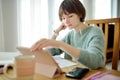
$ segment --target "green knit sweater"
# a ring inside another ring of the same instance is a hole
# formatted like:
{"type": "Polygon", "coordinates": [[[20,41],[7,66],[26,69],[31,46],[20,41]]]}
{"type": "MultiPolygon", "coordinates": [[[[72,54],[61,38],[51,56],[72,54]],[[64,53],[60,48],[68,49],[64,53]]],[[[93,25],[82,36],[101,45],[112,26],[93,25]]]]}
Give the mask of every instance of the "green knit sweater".
{"type": "MultiPolygon", "coordinates": [[[[92,69],[96,69],[100,67],[103,67],[104,65],[104,35],[101,29],[96,26],[88,26],[88,28],[80,32],[76,32],[75,30],[72,30],[61,40],[79,49],[80,50],[80,54],[79,57],[74,59],[75,60],[92,69]]],[[[63,51],[59,49],[52,48],[50,49],[49,49],[51,53],[54,57],[54,55],[59,55],[63,53],[63,51]]],[[[68,59],[72,59],[74,58],[69,55],[65,53],[65,54],[64,58],[68,59]]]]}

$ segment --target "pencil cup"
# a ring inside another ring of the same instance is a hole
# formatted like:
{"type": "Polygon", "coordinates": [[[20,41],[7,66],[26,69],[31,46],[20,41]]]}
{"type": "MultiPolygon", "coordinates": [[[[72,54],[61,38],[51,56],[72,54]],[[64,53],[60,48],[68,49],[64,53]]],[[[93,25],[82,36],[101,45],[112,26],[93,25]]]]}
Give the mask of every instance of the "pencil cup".
{"type": "Polygon", "coordinates": [[[3,72],[5,76],[13,80],[33,80],[34,76],[35,66],[35,59],[34,61],[35,56],[33,55],[20,55],[16,57],[15,58],[15,63],[13,64],[8,64],[4,66],[3,72]],[[9,68],[10,67],[11,67],[13,72],[13,74],[12,74],[8,72],[9,68]]]}

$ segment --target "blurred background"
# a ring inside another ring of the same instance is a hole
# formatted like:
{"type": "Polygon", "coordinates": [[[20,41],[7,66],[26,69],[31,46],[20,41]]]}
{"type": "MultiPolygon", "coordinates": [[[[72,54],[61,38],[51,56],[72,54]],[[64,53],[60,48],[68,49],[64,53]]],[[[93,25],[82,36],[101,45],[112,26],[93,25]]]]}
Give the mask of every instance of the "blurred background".
{"type": "MultiPolygon", "coordinates": [[[[51,34],[52,34],[54,29],[59,26],[60,22],[58,15],[58,12],[59,6],[62,1],[63,0],[0,0],[0,51],[5,51],[7,52],[16,51],[16,46],[22,46],[31,47],[31,45],[39,39],[42,38],[50,38],[51,34]]],[[[120,0],[79,0],[82,2],[86,9],[87,14],[86,16],[86,20],[97,19],[115,18],[120,17],[120,0]]],[[[66,31],[61,32],[59,37],[58,38],[58,39],[62,38],[62,35],[64,35],[70,30],[66,30],[66,31]]]]}

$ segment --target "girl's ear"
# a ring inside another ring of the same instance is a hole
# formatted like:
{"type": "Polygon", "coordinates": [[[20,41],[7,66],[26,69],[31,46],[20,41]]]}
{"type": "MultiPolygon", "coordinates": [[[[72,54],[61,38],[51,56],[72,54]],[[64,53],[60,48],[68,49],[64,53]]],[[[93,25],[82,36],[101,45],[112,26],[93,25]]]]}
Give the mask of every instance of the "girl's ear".
{"type": "Polygon", "coordinates": [[[80,18],[80,22],[84,22],[84,18],[83,20],[82,15],[80,15],[79,18],[80,18]]]}

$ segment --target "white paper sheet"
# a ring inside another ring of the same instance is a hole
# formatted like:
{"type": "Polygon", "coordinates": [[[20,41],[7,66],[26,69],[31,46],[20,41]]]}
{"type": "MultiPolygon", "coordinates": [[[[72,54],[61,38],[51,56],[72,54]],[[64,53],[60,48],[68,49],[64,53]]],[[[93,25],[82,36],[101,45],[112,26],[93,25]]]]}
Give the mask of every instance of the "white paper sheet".
{"type": "Polygon", "coordinates": [[[0,65],[2,65],[9,64],[14,62],[14,57],[20,55],[20,53],[16,52],[0,52],[0,65]]]}
{"type": "Polygon", "coordinates": [[[77,63],[72,62],[60,57],[61,56],[54,56],[55,61],[57,62],[61,69],[62,68],[69,67],[70,66],[77,65],[77,63]]]}

